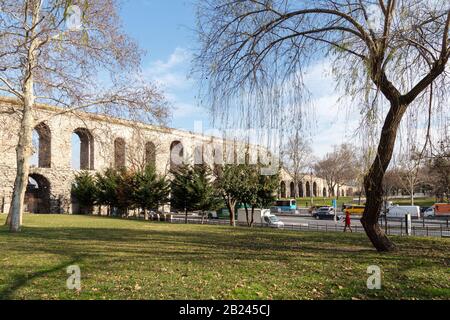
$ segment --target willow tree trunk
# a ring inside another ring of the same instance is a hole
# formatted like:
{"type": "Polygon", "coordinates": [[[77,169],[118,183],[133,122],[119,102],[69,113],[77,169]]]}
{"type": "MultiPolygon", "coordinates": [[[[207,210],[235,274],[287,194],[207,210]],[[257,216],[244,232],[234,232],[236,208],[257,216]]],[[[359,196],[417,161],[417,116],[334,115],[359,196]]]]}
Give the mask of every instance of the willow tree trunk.
{"type": "Polygon", "coordinates": [[[31,26],[30,31],[26,35],[24,41],[24,46],[27,50],[27,55],[23,63],[23,71],[24,76],[23,80],[22,105],[23,103],[22,115],[18,137],[18,143],[16,149],[16,175],[10,209],[6,223],[9,224],[10,232],[19,232],[21,228],[24,209],[24,201],[26,190],[28,183],[30,160],[32,153],[32,134],[34,127],[33,108],[35,103],[34,86],[34,71],[37,64],[37,58],[40,41],[35,35],[37,25],[40,20],[41,1],[35,1],[31,9],[32,13],[31,26]]]}
{"type": "Polygon", "coordinates": [[[383,189],[383,180],[386,171],[392,158],[396,137],[401,120],[408,106],[395,101],[392,102],[382,130],[377,155],[366,177],[364,182],[367,201],[365,211],[361,222],[365,230],[367,235],[376,249],[380,252],[392,251],[396,249],[395,245],[387,236],[380,226],[378,222],[382,207],[384,190],[383,189]]]}

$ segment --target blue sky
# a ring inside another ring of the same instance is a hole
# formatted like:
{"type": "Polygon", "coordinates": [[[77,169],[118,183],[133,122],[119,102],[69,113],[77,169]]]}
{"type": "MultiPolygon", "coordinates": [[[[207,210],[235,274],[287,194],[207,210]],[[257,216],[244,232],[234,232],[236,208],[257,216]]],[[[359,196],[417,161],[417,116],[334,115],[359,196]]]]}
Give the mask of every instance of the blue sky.
{"type": "Polygon", "coordinates": [[[121,14],[126,32],[138,42],[141,47],[147,52],[143,62],[144,75],[151,80],[155,81],[162,87],[175,109],[173,113],[174,115],[169,125],[178,129],[194,130],[194,121],[203,121],[206,127],[209,120],[206,110],[199,108],[197,99],[198,89],[194,80],[189,78],[191,53],[195,46],[195,35],[193,31],[195,24],[195,8],[193,2],[182,0],[172,0],[168,1],[158,0],[126,0],[122,6],[121,14]]]}
{"type": "MultiPolygon", "coordinates": [[[[125,0],[122,6],[121,13],[125,31],[134,38],[147,53],[143,60],[144,73],[148,79],[155,81],[161,85],[175,109],[173,117],[169,125],[175,128],[193,130],[195,121],[202,121],[205,128],[209,128],[210,120],[207,109],[200,107],[197,99],[198,89],[195,80],[189,78],[191,53],[197,46],[194,30],[196,21],[194,0],[125,0]]],[[[309,77],[309,87],[313,95],[313,105],[315,116],[308,120],[314,123],[311,135],[314,154],[319,157],[332,150],[333,146],[351,138],[353,134],[352,128],[356,128],[356,121],[337,106],[336,102],[338,95],[334,94],[332,80],[326,76],[329,66],[325,60],[310,69],[309,77]]]]}
{"type": "MultiPolygon", "coordinates": [[[[211,129],[211,123],[207,108],[201,107],[197,98],[199,89],[195,80],[189,77],[191,66],[192,53],[197,47],[194,30],[196,21],[194,0],[123,0],[120,14],[125,32],[137,41],[140,47],[146,51],[143,61],[143,75],[149,80],[158,84],[163,90],[174,108],[172,117],[168,125],[174,128],[194,131],[195,122],[201,122],[204,130],[211,129]]],[[[328,76],[330,67],[327,61],[322,61],[316,65],[312,66],[307,74],[306,81],[312,94],[314,115],[307,119],[312,130],[306,135],[310,140],[315,157],[321,157],[332,150],[333,146],[349,140],[353,134],[356,122],[354,118],[348,117],[342,108],[337,105],[338,95],[333,91],[334,86],[332,81],[328,76]]],[[[79,168],[79,148],[80,142],[78,136],[72,135],[72,168],[79,168]]],[[[34,153],[32,164],[37,165],[39,157],[34,153]]]]}
{"type": "MultiPolygon", "coordinates": [[[[205,130],[211,127],[207,108],[200,107],[197,97],[199,89],[195,80],[189,78],[191,66],[192,51],[199,47],[194,32],[196,23],[195,12],[195,0],[123,0],[121,6],[120,13],[125,31],[138,42],[139,46],[146,51],[143,61],[143,73],[146,78],[159,84],[163,89],[168,99],[174,107],[173,116],[169,123],[170,127],[192,131],[196,122],[201,121],[205,130]]],[[[305,135],[310,140],[314,155],[319,158],[332,151],[333,146],[346,142],[360,145],[364,139],[359,140],[355,133],[361,118],[360,112],[347,106],[344,101],[337,103],[341,94],[335,91],[335,86],[331,75],[331,65],[325,58],[311,66],[304,77],[306,83],[312,95],[312,111],[307,119],[309,131],[305,135]]]]}

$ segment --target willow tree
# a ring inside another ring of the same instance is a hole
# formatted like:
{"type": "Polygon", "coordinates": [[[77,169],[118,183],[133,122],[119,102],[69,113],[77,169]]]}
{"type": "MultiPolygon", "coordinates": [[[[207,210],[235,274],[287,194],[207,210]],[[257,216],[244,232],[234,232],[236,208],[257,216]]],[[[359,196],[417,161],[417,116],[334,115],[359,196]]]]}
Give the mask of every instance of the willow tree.
{"type": "Polygon", "coordinates": [[[115,0],[0,0],[0,90],[4,95],[16,98],[17,103],[9,111],[17,114],[20,120],[16,150],[17,158],[17,171],[8,221],[11,231],[20,231],[24,206],[24,197],[28,180],[30,157],[32,153],[32,132],[35,126],[34,110],[39,102],[50,103],[62,108],[61,113],[84,109],[94,112],[100,112],[129,118],[135,116],[142,120],[154,120],[166,117],[166,105],[163,97],[156,87],[144,81],[138,76],[142,53],[136,44],[122,30],[115,0]]]}
{"type": "Polygon", "coordinates": [[[287,116],[283,106],[290,106],[290,113],[297,115],[305,92],[304,71],[314,63],[326,58],[332,61],[333,75],[339,88],[366,114],[366,119],[377,119],[381,105],[387,105],[379,131],[378,150],[371,167],[365,178],[365,189],[368,200],[362,222],[368,236],[378,251],[389,251],[396,248],[377,224],[382,202],[382,180],[391,160],[400,122],[408,109],[417,107],[431,98],[444,97],[448,81],[446,66],[450,55],[449,38],[450,10],[448,1],[420,0],[205,0],[198,0],[198,32],[202,46],[197,55],[196,59],[202,78],[206,83],[206,92],[213,110],[226,114],[238,114],[248,119],[260,119],[262,124],[277,125],[290,123],[278,119],[287,116]],[[230,112],[234,107],[244,113],[230,112]]]}

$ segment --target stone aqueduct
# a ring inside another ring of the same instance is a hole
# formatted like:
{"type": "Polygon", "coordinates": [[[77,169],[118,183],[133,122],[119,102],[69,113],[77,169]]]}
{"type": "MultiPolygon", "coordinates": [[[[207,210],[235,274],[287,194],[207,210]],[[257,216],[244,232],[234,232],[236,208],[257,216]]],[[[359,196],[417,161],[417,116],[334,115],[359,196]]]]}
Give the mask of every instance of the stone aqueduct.
{"type": "MultiPolygon", "coordinates": [[[[81,170],[102,171],[109,167],[122,166],[132,167],[153,163],[159,173],[167,173],[171,165],[171,153],[175,152],[188,161],[197,161],[198,157],[203,158],[204,146],[212,146],[211,150],[221,145],[224,156],[234,150],[233,154],[243,154],[235,151],[239,148],[235,142],[185,131],[150,125],[84,112],[66,112],[62,109],[46,105],[38,105],[35,111],[35,135],[38,142],[35,150],[37,161],[30,169],[30,180],[26,196],[26,207],[28,212],[37,213],[74,213],[75,209],[71,195],[71,187],[75,174],[81,170]],[[79,156],[79,166],[74,169],[72,164],[73,152],[72,139],[73,135],[78,136],[79,143],[76,155],[79,156]]],[[[19,110],[15,100],[8,98],[0,98],[0,213],[8,213],[16,170],[16,160],[15,149],[19,127],[19,110]]],[[[295,186],[287,173],[283,171],[279,197],[286,198],[300,196],[305,197],[330,195],[324,180],[311,176],[304,177],[303,182],[295,186]]],[[[341,190],[342,195],[351,195],[353,189],[346,187],[341,190]]]]}

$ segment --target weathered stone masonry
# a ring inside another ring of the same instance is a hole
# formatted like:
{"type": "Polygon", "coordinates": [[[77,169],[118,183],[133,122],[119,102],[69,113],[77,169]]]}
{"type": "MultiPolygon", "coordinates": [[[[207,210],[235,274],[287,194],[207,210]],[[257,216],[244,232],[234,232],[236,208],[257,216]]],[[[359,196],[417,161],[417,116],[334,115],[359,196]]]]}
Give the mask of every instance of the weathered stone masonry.
{"type": "MultiPolygon", "coordinates": [[[[39,157],[39,165],[30,169],[30,177],[38,183],[40,189],[27,191],[28,211],[42,213],[73,213],[71,194],[71,187],[76,170],[72,169],[72,135],[77,134],[80,140],[80,167],[85,170],[102,171],[109,167],[125,165],[129,167],[140,166],[144,163],[153,162],[159,173],[167,173],[170,167],[170,151],[180,149],[184,160],[194,162],[198,157],[198,152],[208,146],[212,149],[219,148],[225,154],[236,148],[235,142],[185,131],[143,124],[100,115],[83,112],[64,113],[62,109],[46,105],[38,105],[35,109],[36,132],[39,136],[39,150],[35,150],[39,157]]],[[[15,148],[18,138],[20,109],[13,99],[0,97],[0,213],[8,213],[16,170],[16,162],[15,148]]],[[[284,194],[287,198],[292,195],[289,189],[292,179],[283,171],[284,194]]],[[[319,191],[318,196],[322,196],[322,189],[326,185],[324,181],[315,177],[308,177],[308,181],[315,184],[319,191]]]]}
{"type": "MultiPolygon", "coordinates": [[[[30,176],[36,181],[40,180],[48,184],[49,190],[48,206],[51,213],[71,213],[71,186],[74,176],[79,171],[72,169],[72,149],[71,140],[74,133],[78,135],[81,141],[80,160],[81,168],[96,171],[102,171],[109,167],[122,165],[131,166],[140,166],[144,162],[153,160],[159,173],[167,173],[170,166],[170,149],[177,145],[181,145],[184,157],[188,159],[193,159],[195,149],[203,145],[221,145],[225,148],[223,139],[195,134],[190,132],[143,124],[84,112],[62,113],[62,109],[46,105],[38,105],[35,114],[36,132],[45,139],[40,139],[40,150],[34,151],[39,153],[39,166],[30,168],[30,176]],[[38,130],[43,127],[49,130],[38,130]]],[[[13,107],[17,108],[14,100],[7,98],[0,99],[0,212],[4,213],[8,212],[16,170],[16,162],[15,147],[17,143],[17,133],[19,129],[19,117],[17,113],[7,113],[13,107]]]]}

